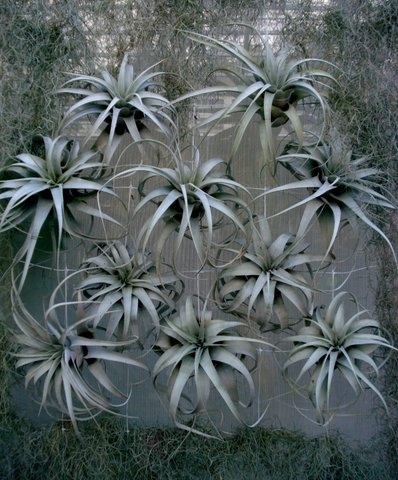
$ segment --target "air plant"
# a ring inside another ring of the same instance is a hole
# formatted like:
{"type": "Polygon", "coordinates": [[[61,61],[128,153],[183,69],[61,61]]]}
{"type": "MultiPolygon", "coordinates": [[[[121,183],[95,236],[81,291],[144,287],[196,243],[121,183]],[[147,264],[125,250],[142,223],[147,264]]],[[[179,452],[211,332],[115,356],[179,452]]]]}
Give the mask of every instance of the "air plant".
{"type": "Polygon", "coordinates": [[[41,406],[49,411],[55,409],[69,417],[76,432],[78,433],[77,421],[91,418],[102,411],[115,413],[114,408],[121,405],[114,405],[106,398],[105,393],[123,399],[122,406],[128,400],[128,396],[121,392],[112,382],[105,370],[105,363],[116,362],[126,366],[132,366],[147,370],[144,364],[119,351],[136,342],[135,337],[127,341],[115,342],[96,338],[98,331],[88,328],[88,321],[80,303],[77,309],[77,320],[67,326],[62,324],[55,315],[55,305],[50,306],[51,313],[40,323],[27,311],[19,296],[14,295],[13,317],[18,331],[14,333],[17,349],[15,355],[18,359],[15,367],[25,369],[25,387],[33,382],[34,386],[41,386],[41,406]]]}
{"type": "Polygon", "coordinates": [[[194,309],[192,297],[188,297],[178,313],[171,317],[165,317],[161,324],[161,332],[156,344],[156,350],[160,355],[152,371],[153,382],[156,388],[162,389],[160,378],[162,372],[167,371],[167,388],[169,399],[169,412],[176,425],[180,428],[199,433],[179,420],[179,415],[193,415],[204,411],[208,403],[212,387],[214,387],[236,419],[241,421],[242,419],[237,407],[237,403],[244,407],[249,407],[254,400],[255,386],[249,369],[244,363],[246,359],[250,360],[254,368],[256,364],[256,351],[254,344],[268,344],[257,339],[243,337],[236,331],[245,324],[238,322],[213,319],[211,311],[204,308],[197,314],[194,309]],[[247,399],[245,403],[239,400],[239,395],[237,386],[239,376],[248,390],[247,399]],[[195,393],[187,388],[191,383],[195,393]],[[187,406],[182,405],[186,400],[187,406]]]}
{"type": "Polygon", "coordinates": [[[110,338],[116,333],[117,338],[127,338],[131,331],[135,336],[139,336],[139,326],[142,322],[143,315],[148,315],[157,333],[159,332],[159,316],[175,310],[175,303],[181,293],[181,284],[173,274],[156,275],[155,266],[148,256],[141,252],[135,250],[131,252],[121,241],[116,241],[101,249],[99,255],[88,258],[79,270],[79,274],[83,273],[86,277],[78,284],[77,290],[82,292],[88,299],[91,306],[93,328],[96,328],[107,313],[111,316],[105,320],[106,336],[110,338]]]}
{"type": "Polygon", "coordinates": [[[67,93],[83,97],[75,103],[70,106],[65,115],[61,127],[65,128],[84,117],[95,118],[87,137],[87,141],[99,132],[100,136],[97,141],[97,145],[105,143],[111,148],[109,156],[115,151],[120,142],[121,136],[125,133],[129,133],[134,142],[138,142],[142,140],[141,132],[147,121],[153,124],[169,138],[173,138],[175,126],[173,121],[174,109],[168,100],[158,92],[162,87],[157,78],[164,74],[164,72],[152,71],[158,64],[152,66],[141,73],[137,74],[129,61],[127,53],[123,58],[117,78],[111,75],[106,69],[101,72],[101,77],[73,74],[73,78],[65,83],[63,88],[59,89],[57,93],[67,93]],[[82,83],[86,88],[66,87],[72,83],[82,83]]]}
{"type": "Polygon", "coordinates": [[[252,217],[246,203],[240,196],[243,192],[249,194],[246,188],[225,174],[218,172],[220,166],[226,166],[225,162],[220,159],[211,159],[200,163],[199,152],[195,149],[192,162],[183,162],[179,149],[174,155],[175,167],[171,168],[141,165],[135,168],[135,172],[143,172],[148,174],[139,182],[138,189],[142,199],[135,209],[134,214],[141,212],[144,207],[151,203],[156,204],[156,211],[145,223],[138,237],[144,250],[159,221],[165,222],[156,242],[157,259],[159,259],[165,243],[173,233],[177,231],[177,237],[174,243],[173,251],[175,259],[184,237],[189,237],[192,241],[196,252],[203,266],[209,259],[210,249],[215,245],[214,231],[229,224],[236,230],[247,236],[247,230],[239,217],[241,211],[248,217],[252,217]],[[156,182],[154,189],[147,186],[151,180],[156,182]]]}
{"type": "Polygon", "coordinates": [[[53,229],[58,250],[64,233],[77,237],[89,236],[87,224],[91,225],[94,218],[120,225],[114,218],[89,204],[88,200],[101,194],[105,194],[118,197],[109,187],[104,186],[104,180],[108,167],[102,163],[100,153],[81,150],[79,142],[60,135],[55,138],[43,137],[45,152],[43,158],[26,152],[16,156],[17,160],[2,170],[5,175],[11,177],[0,182],[0,201],[5,204],[0,214],[0,233],[12,229],[27,230],[25,240],[15,257],[15,263],[24,259],[25,263],[20,283],[22,289],[30,264],[31,260],[43,227],[48,220],[54,223],[53,229]]]}
{"type": "Polygon", "coordinates": [[[251,243],[240,259],[230,265],[219,273],[215,287],[215,297],[219,308],[226,312],[234,314],[251,321],[255,321],[261,331],[278,328],[286,328],[289,324],[289,316],[286,301],[296,307],[302,316],[312,314],[313,292],[313,287],[304,274],[304,269],[310,276],[311,272],[311,263],[324,261],[326,257],[306,253],[308,244],[303,241],[302,234],[302,224],[298,230],[299,236],[288,233],[283,233],[273,240],[269,225],[265,217],[259,216],[253,227],[251,243]],[[275,314],[278,324],[271,321],[275,314]],[[298,271],[298,267],[305,268],[298,271]]]}
{"type": "Polygon", "coordinates": [[[386,408],[385,399],[369,378],[371,373],[378,375],[380,367],[371,356],[378,347],[395,348],[381,335],[379,323],[375,320],[364,317],[366,310],[359,310],[357,304],[357,312],[351,316],[346,315],[344,301],[348,295],[356,303],[353,296],[344,292],[339,292],[333,299],[327,308],[316,307],[312,316],[304,318],[305,324],[296,335],[285,338],[294,344],[283,367],[284,375],[288,377],[290,367],[297,363],[304,363],[295,380],[295,385],[308,373],[310,377],[307,388],[309,396],[315,407],[318,420],[323,423],[331,408],[330,396],[333,390],[333,385],[337,371],[346,380],[356,395],[360,394],[364,387],[370,388],[381,400],[386,408]]]}
{"type": "Polygon", "coordinates": [[[394,249],[385,234],[369,217],[365,209],[369,206],[385,208],[396,208],[381,192],[381,185],[382,171],[368,166],[369,157],[354,157],[351,151],[337,142],[332,145],[319,141],[314,144],[301,146],[293,144],[287,146],[284,154],[278,157],[277,161],[289,170],[298,180],[294,182],[268,190],[265,194],[292,190],[307,189],[310,195],[304,199],[290,206],[278,214],[284,213],[301,205],[305,205],[303,216],[308,223],[312,217],[316,216],[319,222],[321,234],[327,248],[327,252],[330,252],[335,241],[342,222],[349,223],[354,232],[358,234],[358,219],[377,233],[387,242],[393,253],[395,259],[394,249]]]}
{"type": "Polygon", "coordinates": [[[218,122],[233,113],[240,113],[241,117],[235,130],[231,156],[235,154],[244,136],[247,129],[256,117],[260,119],[260,138],[266,162],[274,162],[275,148],[272,141],[272,128],[279,127],[290,121],[300,143],[303,143],[303,129],[297,106],[298,101],[310,97],[319,104],[325,118],[327,107],[323,92],[331,88],[328,83],[335,81],[332,75],[326,71],[309,66],[314,63],[332,66],[329,62],[313,58],[293,60],[287,49],[274,54],[268,42],[256,29],[255,32],[261,41],[263,49],[261,54],[249,51],[238,43],[226,39],[222,40],[217,40],[201,34],[188,32],[189,37],[193,40],[226,53],[233,61],[215,71],[217,78],[225,78],[225,84],[218,86],[212,86],[188,93],[175,101],[179,101],[202,95],[217,93],[231,95],[235,97],[230,103],[208,117],[200,126],[207,125],[214,122],[218,122]]]}

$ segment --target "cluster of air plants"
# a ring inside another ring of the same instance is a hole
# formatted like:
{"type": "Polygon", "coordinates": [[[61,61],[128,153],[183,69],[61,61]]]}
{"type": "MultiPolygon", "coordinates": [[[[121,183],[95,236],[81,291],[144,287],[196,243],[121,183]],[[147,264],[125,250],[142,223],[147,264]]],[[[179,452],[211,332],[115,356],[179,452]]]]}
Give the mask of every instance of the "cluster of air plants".
{"type": "Polygon", "coordinates": [[[305,265],[311,275],[311,270],[308,266],[313,262],[324,262],[326,257],[309,254],[305,252],[308,246],[302,239],[289,233],[281,234],[274,241],[266,217],[259,217],[256,222],[258,226],[253,226],[251,243],[239,260],[221,271],[217,277],[216,293],[219,307],[226,312],[240,316],[248,321],[254,320],[257,324],[261,331],[278,328],[286,328],[289,324],[289,316],[285,303],[286,299],[297,308],[301,315],[306,316],[313,310],[313,286],[297,268],[305,265]],[[276,317],[278,324],[270,323],[276,317]]]}
{"type": "Polygon", "coordinates": [[[46,316],[44,325],[38,322],[28,311],[22,303],[20,297],[16,295],[13,307],[13,318],[18,330],[15,339],[18,346],[16,368],[25,367],[25,386],[32,382],[36,386],[41,385],[41,407],[58,410],[69,417],[74,427],[78,431],[77,420],[90,418],[102,411],[113,411],[115,406],[103,395],[103,390],[126,401],[129,397],[117,388],[107,374],[104,366],[104,362],[117,362],[122,364],[147,369],[145,365],[119,350],[137,341],[134,337],[124,341],[110,341],[94,337],[99,332],[89,328],[82,304],[78,304],[76,311],[76,319],[70,326],[59,320],[56,307],[51,304],[46,316]],[[93,378],[98,386],[93,385],[93,378]]]}
{"type": "Polygon", "coordinates": [[[160,129],[166,136],[171,137],[174,131],[174,109],[168,100],[157,91],[163,85],[156,79],[164,73],[153,70],[156,65],[137,75],[126,54],[121,64],[117,78],[111,75],[106,69],[102,71],[101,78],[87,75],[74,75],[65,85],[77,82],[86,88],[65,86],[58,92],[72,94],[82,98],[67,109],[61,128],[77,122],[82,118],[87,117],[94,119],[86,139],[87,142],[94,136],[100,134],[96,141],[97,145],[107,145],[106,153],[111,157],[119,144],[124,133],[128,133],[135,142],[142,140],[141,131],[146,127],[146,122],[150,122],[160,129]]]}
{"type": "Polygon", "coordinates": [[[391,200],[387,198],[388,192],[382,193],[381,185],[383,172],[369,165],[370,159],[365,156],[354,156],[351,150],[342,144],[335,138],[332,144],[320,140],[315,143],[300,146],[296,144],[288,144],[283,153],[276,160],[290,171],[297,180],[291,183],[267,191],[266,194],[290,190],[308,189],[309,196],[287,208],[284,212],[305,204],[303,218],[316,216],[319,222],[327,253],[331,250],[341,225],[347,222],[358,236],[359,231],[357,219],[359,219],[381,236],[388,243],[395,259],[394,248],[382,230],[369,217],[366,211],[367,207],[395,208],[391,200]]]}
{"type": "Polygon", "coordinates": [[[15,256],[16,263],[24,259],[23,274],[20,283],[23,286],[38,239],[46,222],[50,222],[57,248],[61,248],[61,240],[64,233],[74,236],[88,236],[91,232],[89,227],[95,217],[118,224],[115,219],[103,212],[99,200],[99,195],[107,194],[116,197],[115,193],[105,185],[105,176],[109,171],[109,166],[101,162],[101,154],[92,150],[81,150],[78,139],[70,139],[63,135],[55,138],[43,137],[44,147],[44,154],[40,156],[28,153],[22,153],[9,165],[3,169],[4,180],[0,182],[0,199],[3,203],[0,220],[0,233],[11,229],[21,231],[25,238],[21,247],[15,256]],[[93,197],[97,200],[98,206],[92,205],[87,201],[93,197]]]}
{"type": "Polygon", "coordinates": [[[323,90],[331,89],[334,78],[328,71],[317,68],[314,64],[328,64],[325,61],[313,58],[295,60],[287,48],[275,55],[268,41],[257,30],[253,29],[255,40],[260,41],[259,49],[254,45],[251,52],[235,41],[214,39],[203,35],[190,33],[192,39],[209,47],[218,49],[222,53],[227,53],[229,61],[213,74],[223,83],[219,86],[210,86],[184,95],[181,99],[216,93],[233,96],[233,100],[223,108],[218,110],[201,124],[206,125],[224,120],[228,116],[234,113],[241,114],[233,135],[234,139],[230,157],[235,154],[249,126],[258,118],[260,119],[260,138],[266,163],[274,163],[275,153],[272,130],[290,122],[300,143],[304,140],[303,126],[297,105],[300,100],[310,98],[320,105],[324,118],[327,112],[327,104],[324,99],[323,90]]]}
{"type": "MultiPolygon", "coordinates": [[[[92,324],[95,329],[108,313],[104,326],[107,337],[111,338],[117,331],[117,337],[127,338],[132,334],[140,337],[138,326],[145,310],[158,334],[161,316],[169,310],[173,311],[175,302],[181,293],[176,276],[172,274],[157,276],[153,262],[142,252],[134,251],[133,253],[118,240],[108,246],[100,249],[99,255],[87,259],[77,273],[83,274],[85,278],[78,284],[77,289],[88,298],[92,312],[92,324]]],[[[148,321],[142,328],[148,334],[148,321]]]]}
{"type": "Polygon", "coordinates": [[[378,184],[382,172],[368,165],[368,159],[338,147],[340,142],[326,136],[327,101],[324,93],[333,86],[332,65],[316,59],[292,60],[287,52],[274,53],[269,43],[261,38],[262,52],[250,51],[231,40],[217,40],[191,32],[190,39],[227,54],[231,61],[216,72],[222,86],[206,86],[172,101],[161,95],[163,73],[150,68],[137,75],[126,54],[116,78],[104,69],[101,78],[76,74],[59,93],[82,97],[68,107],[57,138],[44,137],[45,155],[22,154],[5,170],[6,178],[0,182],[0,231],[18,229],[27,236],[16,254],[14,269],[24,260],[19,280],[13,288],[17,367],[25,369],[26,382],[41,388],[41,406],[54,408],[68,416],[77,430],[77,421],[114,408],[107,395],[125,398],[103,367],[107,361],[146,369],[141,357],[153,350],[159,357],[151,370],[153,386],[161,394],[166,392],[170,416],[179,428],[199,432],[191,418],[210,411],[214,391],[237,420],[242,421],[241,408],[249,408],[257,397],[253,373],[258,363],[257,352],[265,347],[283,354],[264,334],[283,332],[293,344],[282,370],[295,392],[305,376],[309,376],[308,392],[320,423],[327,419],[337,371],[357,395],[366,386],[381,397],[366,368],[377,374],[380,367],[371,356],[378,347],[392,348],[382,335],[377,320],[362,319],[362,311],[348,318],[344,313],[342,292],[333,298],[324,315],[315,298],[322,287],[316,281],[335,259],[332,249],[341,232],[341,226],[348,222],[358,235],[357,219],[389,241],[365,208],[393,208],[393,202],[378,184]],[[25,307],[19,293],[28,281],[33,256],[46,221],[55,227],[54,245],[57,256],[65,234],[85,240],[88,252],[80,265],[62,279],[55,288],[42,321],[37,320],[25,307]],[[194,129],[216,122],[220,125],[232,114],[241,114],[226,158],[204,158],[198,144],[180,145],[174,104],[217,92],[233,98],[194,129]],[[281,167],[296,180],[258,193],[231,177],[231,157],[251,169],[246,158],[240,158],[238,147],[256,119],[260,120],[260,137],[264,161],[274,167],[265,171],[277,181],[281,167]],[[310,194],[275,214],[281,216],[290,210],[302,211],[297,228],[276,232],[265,211],[256,211],[269,195],[308,190],[310,194]],[[116,184],[128,178],[135,191],[127,205],[128,225],[104,212],[99,198],[105,195],[120,202],[116,184]],[[309,98],[322,121],[316,143],[309,143],[301,110],[309,98]],[[120,172],[121,160],[115,155],[123,137],[138,146],[138,157],[120,172]],[[271,130],[284,126],[297,140],[286,144],[278,157],[271,130]],[[81,150],[78,140],[68,140],[64,130],[71,125],[79,126],[83,120],[90,124],[81,150]],[[325,244],[325,251],[314,253],[310,235],[317,218],[325,244]],[[179,259],[190,246],[199,266],[189,265],[188,274],[179,267],[179,259]],[[155,163],[141,147],[144,141],[167,153],[155,163]],[[119,239],[112,239],[104,221],[123,227],[119,239]],[[89,227],[95,218],[104,229],[101,242],[89,227]],[[305,362],[295,381],[289,379],[291,364],[305,362]],[[191,292],[183,281],[197,279],[197,292],[191,292]],[[153,131],[152,137],[140,135],[144,126],[153,131]],[[205,271],[210,280],[202,283],[198,279],[205,271]],[[70,300],[68,284],[72,284],[75,297],[70,300]],[[309,66],[320,62],[323,69],[309,66]],[[112,175],[115,164],[120,170],[112,175]],[[199,305],[194,309],[194,295],[199,305]]]}
{"type": "Polygon", "coordinates": [[[255,385],[249,369],[245,364],[248,359],[252,361],[252,369],[254,369],[257,359],[255,344],[261,343],[256,339],[244,338],[238,333],[237,328],[246,326],[244,323],[212,318],[212,312],[204,307],[199,313],[195,312],[192,297],[187,297],[185,304],[174,316],[164,319],[161,326],[161,333],[156,343],[156,350],[161,354],[152,371],[153,382],[156,385],[162,372],[168,369],[167,388],[170,404],[169,409],[171,415],[177,426],[191,431],[193,427],[187,427],[178,420],[177,415],[189,415],[206,411],[212,384],[236,419],[241,420],[241,416],[236,406],[237,402],[246,407],[250,406],[255,399],[255,385]],[[237,373],[241,376],[249,392],[245,403],[239,399],[238,378],[237,373]],[[192,399],[192,393],[183,395],[191,380],[196,394],[196,399],[192,399]],[[184,399],[187,405],[183,407],[184,399]]]}
{"type": "Polygon", "coordinates": [[[209,256],[215,244],[214,231],[219,230],[229,224],[237,233],[246,236],[246,229],[240,218],[240,214],[244,215],[246,219],[250,218],[250,211],[248,205],[241,197],[242,193],[248,193],[247,189],[224,173],[218,171],[220,166],[226,167],[224,161],[220,159],[212,159],[200,162],[199,151],[195,150],[191,162],[184,162],[180,156],[174,156],[175,168],[151,166],[137,166],[134,171],[148,173],[137,186],[142,199],[135,209],[135,214],[139,213],[149,202],[156,203],[156,211],[145,223],[140,233],[139,238],[145,248],[150,237],[160,220],[164,221],[161,231],[156,242],[157,258],[161,255],[166,242],[172,233],[178,232],[173,249],[174,260],[180,249],[184,237],[191,239],[202,266],[210,260],[209,256]],[[147,184],[152,180],[156,180],[159,185],[147,191],[147,184]]]}
{"type": "Polygon", "coordinates": [[[332,385],[338,372],[350,386],[357,396],[366,386],[377,394],[387,409],[387,407],[381,394],[369,377],[372,373],[378,375],[380,367],[372,357],[372,353],[379,347],[392,348],[389,342],[382,336],[379,323],[375,320],[364,317],[368,312],[359,309],[358,304],[356,313],[350,316],[346,314],[345,296],[349,295],[345,292],[340,292],[331,302],[327,308],[317,307],[312,316],[305,318],[305,324],[296,334],[285,339],[295,344],[284,365],[284,373],[287,374],[289,368],[297,362],[304,363],[295,381],[297,383],[307,372],[311,373],[307,388],[311,400],[315,407],[319,421],[325,422],[330,413],[339,406],[331,406],[332,385]]]}

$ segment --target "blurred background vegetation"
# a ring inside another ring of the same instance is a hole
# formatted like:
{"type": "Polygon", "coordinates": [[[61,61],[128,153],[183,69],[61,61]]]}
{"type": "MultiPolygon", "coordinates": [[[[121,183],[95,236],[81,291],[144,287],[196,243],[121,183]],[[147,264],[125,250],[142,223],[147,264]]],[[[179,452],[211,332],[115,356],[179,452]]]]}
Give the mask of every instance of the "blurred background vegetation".
{"type": "MultiPolygon", "coordinates": [[[[3,166],[19,152],[34,148],[36,134],[54,135],[63,111],[63,97],[52,94],[67,78],[66,72],[92,74],[105,65],[111,72],[120,62],[126,50],[133,52],[140,69],[162,59],[162,70],[171,73],[167,77],[167,94],[171,99],[200,84],[212,70],[213,60],[199,44],[194,45],[179,31],[188,30],[219,35],[230,30],[229,24],[239,22],[251,24],[272,36],[275,46],[293,45],[300,55],[328,60],[340,67],[339,85],[331,99],[335,123],[339,131],[344,132],[359,154],[371,154],[375,164],[385,172],[389,190],[396,196],[398,176],[398,85],[397,81],[398,53],[398,3],[394,0],[333,0],[327,1],[299,0],[98,0],[16,0],[2,2],[0,10],[0,161],[3,166]]],[[[171,431],[126,432],[121,425],[104,420],[100,427],[88,426],[84,446],[60,427],[33,426],[18,418],[10,402],[9,387],[13,381],[11,349],[7,323],[10,311],[8,273],[11,255],[10,236],[1,236],[1,259],[0,386],[0,478],[138,478],[241,478],[236,472],[244,472],[245,478],[299,478],[318,479],[398,478],[398,356],[392,356],[383,375],[383,392],[391,410],[377,448],[385,454],[383,464],[377,465],[367,451],[349,448],[339,439],[309,439],[301,435],[281,431],[267,432],[260,431],[247,432],[220,445],[171,431]],[[302,465],[300,475],[291,465],[302,465]],[[264,452],[253,460],[253,451],[264,452]]],[[[376,295],[375,316],[391,334],[393,343],[398,346],[398,277],[388,249],[382,241],[371,238],[369,255],[377,259],[378,267],[372,287],[376,295]]],[[[386,212],[378,220],[394,245],[398,245],[398,214],[386,212]]]]}

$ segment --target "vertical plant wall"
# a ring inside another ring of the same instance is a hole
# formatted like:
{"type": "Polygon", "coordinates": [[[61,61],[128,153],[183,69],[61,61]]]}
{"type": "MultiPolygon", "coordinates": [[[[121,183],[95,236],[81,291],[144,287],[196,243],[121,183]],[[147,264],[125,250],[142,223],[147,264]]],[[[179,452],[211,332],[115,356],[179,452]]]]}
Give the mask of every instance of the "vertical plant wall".
{"type": "MultiPolygon", "coordinates": [[[[79,422],[103,412],[119,412],[129,401],[129,391],[140,385],[120,385],[112,375],[114,364],[133,370],[140,380],[150,377],[154,388],[165,400],[171,418],[179,428],[207,435],[219,435],[223,427],[211,414],[214,396],[237,422],[246,422],[244,411],[257,400],[256,370],[260,348],[272,350],[281,366],[280,373],[295,392],[309,397],[313,407],[311,419],[322,425],[329,423],[340,407],[332,397],[337,384],[346,383],[353,400],[368,388],[385,404],[385,400],[374,381],[382,364],[377,353],[395,350],[387,334],[343,286],[326,293],[327,303],[318,305],[322,273],[330,270],[339,258],[334,244],[348,233],[358,239],[363,229],[371,230],[383,243],[396,267],[395,248],[373,213],[394,209],[394,200],[383,181],[383,172],[359,146],[342,135],[332,111],[333,96],[339,91],[338,70],[329,60],[299,57],[289,49],[280,49],[256,29],[246,25],[215,35],[206,35],[180,24],[175,37],[201,52],[199,59],[211,58],[212,72],[198,89],[186,87],[180,73],[174,76],[173,85],[182,85],[171,99],[169,74],[161,63],[138,70],[128,49],[122,54],[117,67],[88,72],[71,65],[69,79],[56,87],[56,102],[65,102],[61,122],[49,132],[24,147],[2,171],[0,231],[21,237],[11,264],[11,289],[16,366],[25,377],[26,386],[35,385],[43,408],[69,418],[78,433],[79,422]],[[43,235],[51,237],[53,264],[61,273],[40,319],[22,301],[43,235]],[[260,188],[243,183],[237,174],[252,165],[241,147],[250,132],[257,134],[260,188]],[[207,155],[205,147],[218,134],[230,138],[229,147],[220,158],[207,155]],[[60,252],[72,242],[84,262],[64,269],[60,252]],[[188,103],[204,104],[216,95],[219,100],[208,113],[190,116],[188,103]],[[297,220],[293,229],[275,230],[274,218],[285,218],[292,212],[297,220]],[[285,205],[270,213],[266,206],[281,194],[285,205]],[[188,272],[181,268],[181,258],[187,251],[192,262],[188,272]],[[200,429],[197,419],[211,419],[212,429],[200,429]],[[312,243],[314,229],[319,229],[322,245],[312,243]],[[209,281],[199,282],[203,272],[208,272],[209,281]],[[148,352],[156,356],[154,363],[147,362],[148,352]],[[276,138],[283,127],[284,136],[276,138]]],[[[260,423],[266,414],[266,405],[253,424],[260,423]]],[[[186,61],[187,66],[196,59],[193,53],[186,61]]]]}

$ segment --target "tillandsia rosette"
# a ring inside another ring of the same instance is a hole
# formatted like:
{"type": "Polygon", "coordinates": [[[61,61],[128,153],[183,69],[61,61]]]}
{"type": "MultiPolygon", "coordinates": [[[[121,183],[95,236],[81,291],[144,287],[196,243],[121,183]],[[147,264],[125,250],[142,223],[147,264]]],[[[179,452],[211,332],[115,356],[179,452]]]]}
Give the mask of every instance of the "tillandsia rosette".
{"type": "Polygon", "coordinates": [[[224,311],[238,316],[256,324],[261,332],[288,327],[291,322],[286,302],[294,306],[304,316],[312,314],[313,305],[313,294],[314,288],[311,281],[312,274],[311,265],[315,262],[321,263],[325,261],[325,256],[310,254],[306,252],[308,245],[301,236],[302,227],[298,229],[299,235],[284,233],[273,239],[268,222],[264,216],[257,216],[254,220],[251,242],[241,258],[224,269],[218,275],[215,287],[215,299],[218,307],[224,311]]]}
{"type": "Polygon", "coordinates": [[[166,373],[165,383],[168,394],[170,415],[178,427],[191,431],[199,432],[182,422],[181,418],[205,412],[208,405],[212,387],[216,390],[237,421],[243,421],[238,407],[249,407],[255,398],[255,386],[251,374],[257,362],[256,345],[264,344],[272,348],[270,344],[261,340],[242,336],[239,332],[244,323],[212,318],[212,312],[204,308],[197,313],[194,307],[192,297],[187,297],[186,301],[177,314],[164,318],[161,324],[161,332],[154,348],[160,355],[152,371],[153,383],[158,390],[162,391],[162,373],[166,373]],[[239,392],[242,392],[242,381],[247,390],[245,403],[240,400],[239,392]],[[251,366],[247,366],[248,361],[251,366]]]}
{"type": "Polygon", "coordinates": [[[99,255],[88,258],[79,270],[78,274],[84,274],[85,278],[75,287],[87,298],[88,306],[94,329],[100,324],[106,329],[106,337],[111,338],[114,334],[118,338],[126,339],[131,335],[141,338],[149,335],[148,319],[158,335],[159,331],[160,316],[175,310],[175,305],[182,292],[183,285],[172,272],[157,275],[155,266],[148,254],[127,247],[120,241],[116,241],[99,249],[99,255]]]}
{"type": "Polygon", "coordinates": [[[15,161],[3,169],[3,173],[8,177],[0,182],[0,201],[5,204],[0,214],[0,232],[13,229],[25,231],[25,241],[15,257],[15,262],[24,260],[23,273],[20,280],[21,288],[24,283],[31,260],[43,227],[49,221],[53,222],[54,241],[60,249],[62,236],[66,234],[75,237],[90,237],[90,227],[96,218],[102,221],[108,221],[120,226],[117,220],[102,211],[99,202],[99,196],[106,195],[118,198],[115,192],[104,184],[108,173],[108,166],[104,164],[99,153],[91,150],[87,151],[81,149],[79,141],[63,136],[53,138],[42,137],[45,149],[43,157],[28,153],[18,154],[15,161]],[[97,208],[88,201],[93,198],[98,202],[97,208]]]}
{"type": "Polygon", "coordinates": [[[78,421],[89,419],[101,412],[117,413],[116,408],[124,405],[128,398],[112,381],[106,371],[105,364],[114,362],[130,367],[147,370],[146,366],[121,350],[136,342],[135,338],[120,342],[104,340],[97,336],[99,331],[89,327],[81,306],[77,307],[77,320],[67,326],[63,326],[54,315],[56,306],[50,306],[51,314],[41,323],[29,313],[18,296],[14,296],[13,318],[17,329],[15,333],[16,350],[15,354],[17,358],[16,367],[24,370],[26,388],[31,383],[41,391],[41,406],[51,413],[55,410],[69,417],[75,431],[79,434],[78,421]],[[108,399],[109,395],[122,399],[122,404],[114,404],[108,399]]]}
{"type": "Polygon", "coordinates": [[[279,215],[298,207],[305,206],[302,217],[307,219],[308,224],[315,215],[319,222],[321,234],[328,252],[330,252],[338,234],[342,222],[348,222],[357,235],[359,231],[358,219],[360,220],[383,238],[389,246],[396,261],[395,253],[390,241],[378,226],[371,218],[367,211],[368,207],[385,208],[392,209],[396,207],[383,193],[382,180],[383,174],[379,169],[369,166],[369,158],[362,156],[354,156],[352,151],[337,141],[330,144],[319,141],[313,144],[301,146],[297,144],[289,144],[285,149],[285,153],[277,158],[277,162],[283,165],[296,177],[297,181],[268,190],[265,194],[293,191],[303,189],[310,191],[307,197],[278,213],[279,215]]]}
{"type": "Polygon", "coordinates": [[[138,74],[129,62],[129,56],[125,54],[117,78],[112,75],[105,68],[101,73],[101,77],[73,74],[73,78],[65,83],[64,88],[58,90],[58,93],[66,93],[83,97],[71,105],[67,111],[61,127],[65,128],[79,121],[84,117],[94,118],[94,122],[89,131],[87,140],[100,133],[100,137],[96,145],[104,143],[111,149],[107,156],[111,156],[119,144],[122,135],[127,132],[136,143],[142,140],[141,132],[147,122],[155,126],[169,138],[174,138],[174,109],[168,100],[158,92],[162,90],[162,85],[158,80],[165,72],[154,71],[156,64],[138,74]],[[74,87],[68,87],[72,83],[83,84],[84,88],[74,87]]]}
{"type": "Polygon", "coordinates": [[[134,215],[140,212],[152,202],[157,206],[154,213],[144,224],[138,237],[138,242],[145,248],[154,232],[157,225],[161,223],[162,227],[155,244],[156,257],[159,261],[165,245],[171,235],[176,234],[173,249],[173,257],[175,260],[183,241],[184,237],[188,237],[192,242],[202,266],[210,259],[211,250],[216,244],[214,232],[222,227],[232,227],[233,231],[246,237],[247,231],[241,219],[252,217],[249,208],[242,195],[250,195],[247,189],[224,173],[219,173],[220,167],[226,167],[225,161],[217,158],[201,162],[198,150],[194,150],[192,162],[184,162],[179,150],[174,153],[175,168],[170,168],[141,165],[135,168],[136,172],[146,173],[145,177],[140,181],[138,189],[142,199],[134,210],[134,215]],[[157,182],[155,188],[148,187],[151,181],[157,182]]]}
{"type": "Polygon", "coordinates": [[[383,337],[378,321],[367,318],[367,310],[360,310],[357,304],[357,312],[352,315],[347,315],[345,302],[347,297],[356,302],[353,296],[345,292],[339,292],[326,308],[319,307],[315,308],[313,315],[304,319],[305,325],[294,335],[286,338],[286,342],[293,342],[293,346],[283,368],[284,375],[289,379],[289,369],[297,363],[302,365],[294,381],[294,389],[299,391],[299,383],[308,373],[309,379],[306,389],[310,398],[315,407],[317,420],[321,423],[326,423],[331,414],[340,407],[332,405],[331,397],[336,388],[336,382],[345,380],[357,396],[366,388],[371,389],[381,400],[383,405],[387,408],[384,398],[371,379],[372,374],[377,376],[381,365],[376,363],[373,355],[378,348],[395,349],[387,339],[383,337]]]}
{"type": "Polygon", "coordinates": [[[261,119],[260,136],[265,159],[274,162],[275,149],[272,139],[272,128],[281,126],[289,121],[293,128],[298,139],[302,144],[304,136],[302,122],[297,106],[298,101],[310,97],[318,103],[325,117],[327,106],[324,96],[335,80],[327,70],[312,65],[320,64],[324,66],[333,67],[329,62],[313,58],[294,60],[287,49],[275,54],[269,44],[268,39],[264,38],[257,30],[252,29],[262,45],[261,51],[258,55],[255,45],[250,51],[238,43],[227,39],[219,40],[193,32],[186,32],[191,39],[206,46],[216,48],[222,53],[226,53],[231,61],[216,70],[218,80],[225,78],[225,83],[219,86],[208,87],[188,93],[175,101],[180,101],[203,95],[217,93],[235,97],[227,105],[208,117],[200,126],[219,122],[232,113],[240,113],[241,117],[235,129],[231,157],[235,154],[249,126],[257,116],[261,119]]]}

